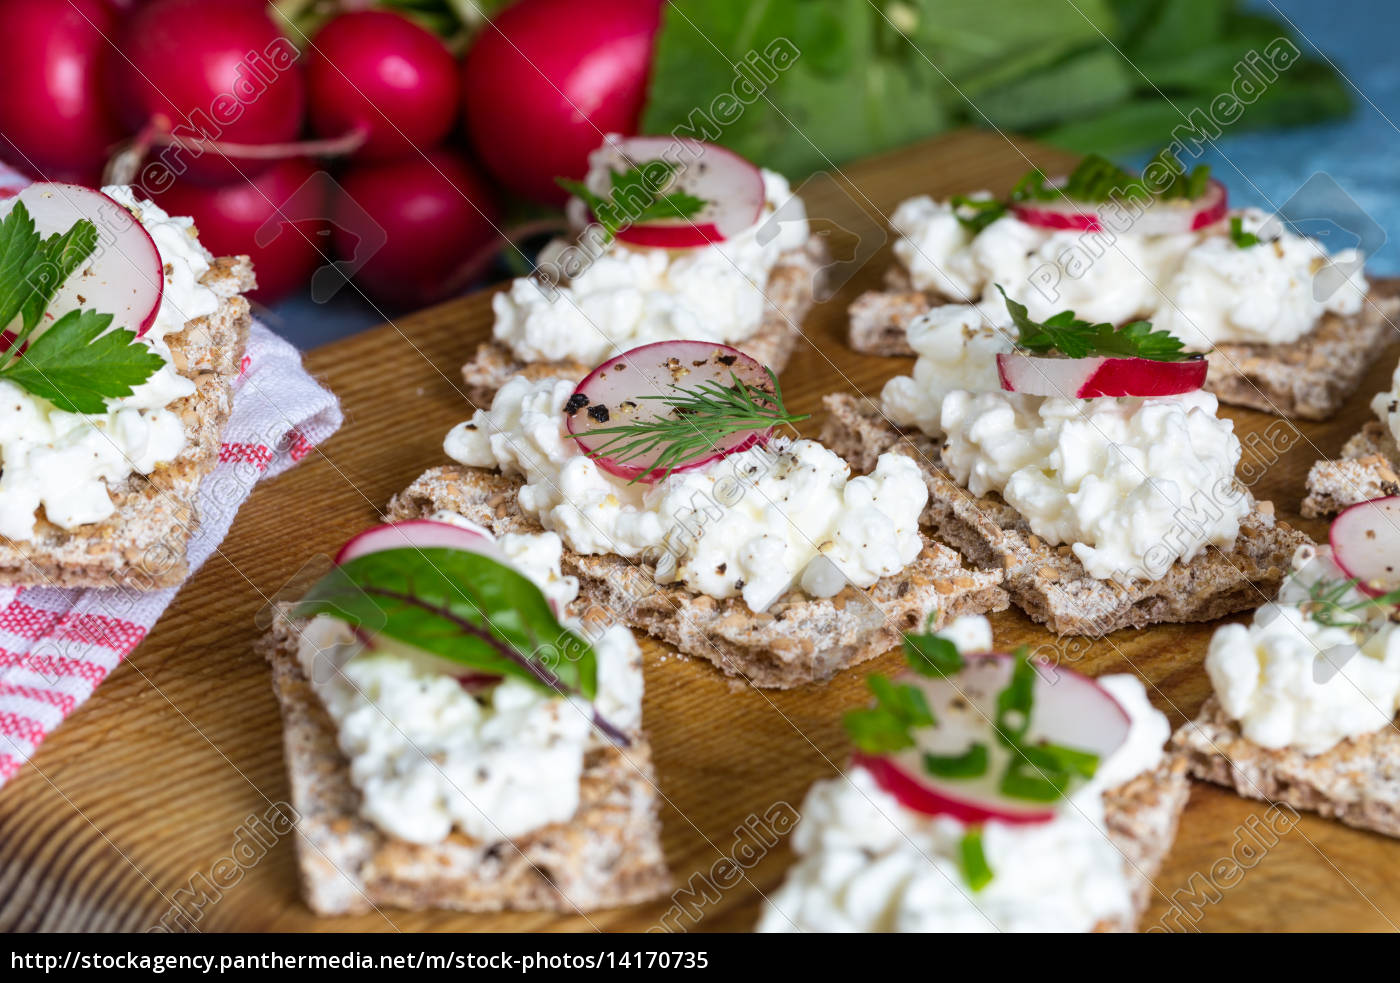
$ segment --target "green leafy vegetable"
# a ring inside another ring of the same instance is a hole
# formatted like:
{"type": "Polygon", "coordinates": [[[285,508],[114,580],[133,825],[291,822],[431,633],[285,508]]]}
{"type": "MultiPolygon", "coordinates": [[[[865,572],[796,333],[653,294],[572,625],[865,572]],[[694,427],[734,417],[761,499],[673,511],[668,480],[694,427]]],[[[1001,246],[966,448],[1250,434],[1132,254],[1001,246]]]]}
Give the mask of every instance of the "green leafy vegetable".
{"type": "Polygon", "coordinates": [[[982,839],[982,831],[980,827],[974,827],[966,832],[961,839],[959,845],[960,870],[969,887],[975,892],[982,890],[993,878],[994,874],[989,865],[985,855],[982,839]]]}
{"type": "Polygon", "coordinates": [[[1241,217],[1235,216],[1230,219],[1230,226],[1229,235],[1233,243],[1239,248],[1247,248],[1257,245],[1260,241],[1257,235],[1243,230],[1241,217]]]}
{"type": "Polygon", "coordinates": [[[957,647],[951,640],[941,637],[931,630],[936,616],[936,611],[930,613],[928,620],[928,630],[922,634],[904,633],[903,638],[903,649],[907,662],[914,671],[924,676],[943,677],[955,674],[962,669],[964,661],[957,647]]]}
{"type": "Polygon", "coordinates": [[[1367,597],[1349,602],[1344,600],[1360,583],[1357,578],[1343,580],[1320,580],[1309,586],[1309,601],[1303,605],[1303,612],[1311,619],[1324,626],[1351,629],[1367,626],[1366,612],[1400,607],[1400,589],[1377,597],[1367,597]]]}
{"type": "Polygon", "coordinates": [[[863,751],[874,754],[883,754],[913,746],[914,740],[911,731],[916,727],[933,726],[936,722],[921,689],[912,684],[896,684],[882,675],[871,675],[866,681],[876,700],[875,706],[851,711],[844,716],[843,723],[854,744],[863,751]]]}
{"type": "Polygon", "coordinates": [[[975,743],[960,755],[937,755],[926,752],[923,759],[924,768],[929,774],[945,778],[975,778],[985,774],[989,765],[989,756],[988,747],[981,743],[975,743]]]}
{"type": "Polygon", "coordinates": [[[52,402],[61,409],[75,413],[96,414],[106,412],[105,399],[128,396],[164,364],[163,358],[125,329],[107,331],[113,316],[90,311],[67,312],[36,338],[22,356],[18,355],[18,344],[11,347],[12,356],[0,371],[0,377],[52,402]]]}
{"type": "Polygon", "coordinates": [[[295,609],[297,617],[332,616],[368,633],[381,635],[488,674],[515,677],[554,693],[577,694],[591,700],[596,695],[597,675],[596,657],[588,641],[559,623],[546,597],[532,581],[512,568],[481,554],[448,548],[402,548],[368,554],[339,565],[313,587],[295,609]]]}
{"type": "Polygon", "coordinates": [[[1135,357],[1165,362],[1190,360],[1201,356],[1184,351],[1184,343],[1166,331],[1153,329],[1149,321],[1135,321],[1118,328],[1106,323],[1095,324],[1075,318],[1073,311],[1061,311],[1041,323],[1030,319],[1026,306],[1010,299],[998,283],[1013,322],[1019,331],[1018,346],[1037,355],[1056,351],[1072,359],[1093,356],[1135,357]]]}
{"type": "Polygon", "coordinates": [[[629,226],[650,221],[692,218],[708,204],[705,200],[683,191],[665,191],[677,172],[674,165],[660,159],[638,163],[624,171],[614,171],[611,176],[611,194],[605,198],[593,193],[583,182],[562,178],[556,178],[558,184],[587,204],[594,218],[603,228],[608,242],[620,231],[629,226]]]}
{"type": "Polygon", "coordinates": [[[733,372],[730,386],[711,380],[690,389],[667,394],[642,395],[636,398],[661,402],[669,408],[669,413],[611,426],[594,428],[570,437],[607,438],[590,450],[589,457],[607,456],[624,464],[657,453],[653,464],[632,480],[637,482],[657,472],[664,476],[692,459],[710,454],[719,442],[736,433],[801,422],[809,416],[790,414],[786,409],[776,374],[766,369],[771,389],[745,383],[733,372]]]}
{"type": "Polygon", "coordinates": [[[978,233],[1008,213],[1009,208],[1006,203],[993,198],[975,199],[965,195],[955,195],[950,200],[955,216],[963,226],[974,234],[978,233]]]}

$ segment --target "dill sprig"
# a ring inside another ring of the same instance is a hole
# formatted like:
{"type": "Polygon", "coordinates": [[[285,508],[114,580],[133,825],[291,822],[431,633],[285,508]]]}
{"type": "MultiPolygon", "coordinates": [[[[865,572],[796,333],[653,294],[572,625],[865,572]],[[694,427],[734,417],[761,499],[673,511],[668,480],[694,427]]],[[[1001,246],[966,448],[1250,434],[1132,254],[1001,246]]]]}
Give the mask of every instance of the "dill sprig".
{"type": "Polygon", "coordinates": [[[1400,605],[1400,589],[1378,597],[1367,597],[1359,601],[1344,603],[1343,599],[1360,583],[1356,577],[1344,580],[1320,580],[1309,586],[1309,600],[1304,608],[1307,616],[1323,626],[1350,629],[1366,625],[1366,619],[1355,615],[1370,608],[1382,608],[1400,605]]]}
{"type": "Polygon", "coordinates": [[[575,438],[606,438],[586,452],[590,458],[609,457],[626,464],[656,454],[650,466],[631,480],[640,481],[660,471],[662,479],[691,460],[713,452],[721,442],[737,433],[767,429],[808,419],[809,414],[795,415],[787,412],[776,375],[765,367],[772,389],[746,383],[731,371],[732,385],[710,380],[693,388],[672,393],[640,396],[636,399],[663,402],[669,412],[612,426],[595,428],[568,435],[575,438]]]}

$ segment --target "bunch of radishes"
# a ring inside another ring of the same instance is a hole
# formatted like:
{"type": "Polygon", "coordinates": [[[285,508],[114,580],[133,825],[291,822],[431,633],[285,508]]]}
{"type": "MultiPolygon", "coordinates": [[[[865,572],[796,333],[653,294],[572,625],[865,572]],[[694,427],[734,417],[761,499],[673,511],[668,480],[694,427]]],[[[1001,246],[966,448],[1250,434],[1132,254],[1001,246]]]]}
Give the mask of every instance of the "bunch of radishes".
{"type": "Polygon", "coordinates": [[[334,14],[308,37],[276,16],[264,0],[0,0],[0,35],[21,40],[0,65],[0,158],[37,176],[91,185],[119,172],[173,214],[194,215],[204,244],[217,254],[249,253],[254,258],[264,303],[288,295],[334,259],[373,300],[397,306],[427,305],[467,286],[485,253],[502,241],[500,197],[477,172],[467,146],[506,190],[555,206],[564,199],[554,177],[581,177],[603,133],[636,131],[661,0],[518,0],[480,30],[460,59],[441,38],[400,13],[357,0],[326,4],[334,14]]]}

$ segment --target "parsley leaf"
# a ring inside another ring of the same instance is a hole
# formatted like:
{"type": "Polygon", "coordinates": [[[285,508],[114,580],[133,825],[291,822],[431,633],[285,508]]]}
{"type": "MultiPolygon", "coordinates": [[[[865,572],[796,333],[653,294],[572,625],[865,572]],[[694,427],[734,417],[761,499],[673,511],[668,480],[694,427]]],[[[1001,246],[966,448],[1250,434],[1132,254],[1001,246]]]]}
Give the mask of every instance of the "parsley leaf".
{"type": "Polygon", "coordinates": [[[1183,361],[1200,356],[1185,351],[1183,343],[1165,330],[1153,330],[1151,322],[1143,320],[1135,321],[1118,328],[1106,323],[1095,324],[1076,318],[1072,311],[1062,311],[1040,323],[1030,318],[1026,306],[1010,299],[998,283],[997,289],[1002,293],[1012,320],[1019,333],[1018,346],[1037,355],[1056,351],[1072,359],[1093,356],[1135,357],[1159,361],[1183,361]]]}
{"type": "Polygon", "coordinates": [[[611,193],[606,198],[596,194],[582,182],[563,178],[555,178],[558,184],[587,204],[594,218],[604,229],[606,241],[611,241],[620,229],[650,221],[681,220],[692,218],[708,204],[706,200],[684,191],[663,192],[675,178],[676,168],[671,163],[658,159],[637,164],[624,171],[614,171],[611,175],[611,193]]]}
{"type": "Polygon", "coordinates": [[[970,746],[967,751],[957,755],[940,755],[925,753],[923,759],[924,768],[931,775],[946,778],[972,778],[979,777],[986,773],[989,763],[988,746],[979,742],[970,746]]]}
{"type": "Polygon", "coordinates": [[[921,689],[912,684],[896,684],[881,675],[872,675],[865,681],[877,700],[875,706],[851,711],[844,716],[843,724],[854,744],[864,752],[882,754],[913,746],[914,740],[910,732],[913,728],[934,725],[936,721],[921,689]]]}
{"type": "MultiPolygon", "coordinates": [[[[904,633],[903,638],[903,650],[909,666],[920,675],[935,677],[944,677],[955,674],[962,669],[964,661],[956,645],[951,641],[930,631],[924,634],[904,633]]],[[[932,612],[929,617],[930,627],[936,617],[936,612],[932,612]]]]}
{"type": "Polygon", "coordinates": [[[1257,235],[1245,231],[1242,226],[1242,217],[1235,216],[1230,219],[1229,235],[1232,242],[1239,248],[1247,248],[1257,245],[1261,241],[1257,235]]]}
{"type": "Polygon", "coordinates": [[[5,328],[30,304],[35,293],[34,272],[41,261],[42,241],[23,202],[17,202],[0,223],[0,328],[5,328]]]}
{"type": "Polygon", "coordinates": [[[68,312],[35,338],[23,355],[14,358],[0,370],[0,377],[52,402],[60,409],[76,413],[94,414],[107,412],[105,399],[131,395],[134,387],[144,382],[164,364],[163,358],[126,329],[107,331],[113,315],[74,310],[68,312]]]}
{"type": "Polygon", "coordinates": [[[1008,213],[1009,209],[1007,203],[991,198],[973,198],[967,195],[955,195],[950,200],[954,216],[962,226],[974,234],[978,233],[1008,213]]]}
{"type": "Polygon", "coordinates": [[[961,873],[973,892],[981,891],[993,878],[994,874],[987,861],[982,842],[982,831],[980,827],[974,827],[965,833],[959,842],[959,861],[961,873]]]}

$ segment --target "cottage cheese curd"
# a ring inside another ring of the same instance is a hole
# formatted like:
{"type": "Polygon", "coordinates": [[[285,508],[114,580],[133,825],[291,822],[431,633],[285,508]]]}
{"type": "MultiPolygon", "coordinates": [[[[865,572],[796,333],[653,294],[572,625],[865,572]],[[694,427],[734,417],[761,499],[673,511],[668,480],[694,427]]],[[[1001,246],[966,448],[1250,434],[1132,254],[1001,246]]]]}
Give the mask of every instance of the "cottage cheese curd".
{"type": "MultiPolygon", "coordinates": [[[[1400,707],[1400,630],[1378,609],[1360,612],[1354,628],[1326,626],[1309,615],[1309,587],[1320,580],[1345,580],[1345,574],[1331,562],[1329,549],[1303,546],[1294,557],[1294,568],[1275,602],[1259,608],[1251,624],[1231,624],[1215,631],[1204,663],[1222,707],[1251,742],[1267,748],[1294,748],[1306,754],[1320,754],[1344,740],[1387,727],[1400,707]]],[[[1346,600],[1350,604],[1364,599],[1353,590],[1346,600]]]]}
{"type": "Polygon", "coordinates": [[[928,494],[914,462],[900,455],[883,454],[871,475],[851,478],[846,462],[816,441],[783,439],[656,482],[630,484],[601,470],[565,434],[563,407],[574,388],[572,381],[515,378],[499,390],[491,407],[452,429],[445,441],[446,454],[465,464],[520,475],[524,480],[518,504],[578,553],[619,555],[656,561],[658,574],[718,599],[740,595],[753,611],[762,611],[795,585],[813,596],[834,596],[848,583],[864,588],[905,568],[923,549],[917,521],[928,494]]]}
{"type": "MultiPolygon", "coordinates": [[[[904,807],[859,767],[838,778],[816,783],[809,792],[791,842],[799,858],[781,889],[769,896],[757,931],[930,932],[1045,931],[1088,931],[1104,920],[1129,919],[1134,911],[1128,866],[1105,832],[1103,792],[1159,765],[1170,728],[1164,716],[1151,707],[1139,679],[1121,674],[1098,679],[1131,716],[1131,728],[1125,745],[1102,763],[1094,779],[1074,792],[1049,823],[1014,826],[993,821],[983,825],[983,848],[994,878],[979,892],[970,891],[959,868],[959,843],[969,827],[950,816],[930,817],[904,807]]],[[[969,624],[959,632],[980,643],[984,632],[969,624]]]]}
{"type": "Polygon", "coordinates": [[[1231,422],[1216,417],[1216,397],[1202,391],[1164,398],[1107,398],[1088,400],[1029,396],[998,391],[978,393],[954,391],[943,400],[940,423],[947,436],[942,459],[955,479],[977,496],[995,491],[1025,519],[1031,531],[1051,544],[1069,544],[1091,577],[1123,581],[1160,578],[1175,560],[1189,561],[1209,545],[1230,549],[1239,533],[1239,520],[1252,509],[1252,498],[1233,476],[1242,452],[1231,422]]]}
{"type": "Polygon", "coordinates": [[[37,509],[42,506],[48,521],[65,529],[105,519],[115,511],[108,489],[133,474],[149,474],[158,464],[172,460],[185,448],[184,424],[169,404],[193,393],[195,384],[176,370],[164,337],[183,328],[186,321],[212,313],[219,307],[219,297],[198,281],[210,267],[211,256],[199,243],[189,218],[172,218],[156,205],[136,199],[128,187],[107,187],[103,190],[134,214],[153,238],[165,267],[164,295],[156,320],[143,338],[167,363],[128,397],[108,400],[108,413],[95,416],[69,413],[11,383],[0,380],[0,536],[23,541],[33,537],[37,509]]]}
{"type": "MultiPolygon", "coordinates": [[[[683,250],[634,247],[619,241],[581,262],[579,251],[565,239],[554,240],[540,253],[539,264],[553,282],[563,275],[563,284],[543,284],[534,278],[519,278],[493,299],[494,337],[523,362],[569,360],[591,365],[638,345],[669,339],[688,339],[732,343],[748,339],[760,328],[766,302],[765,287],[781,253],[802,247],[810,236],[804,206],[781,175],[763,171],[767,205],[753,227],[718,244],[683,250]]],[[[605,182],[610,162],[605,148],[593,154],[590,183],[605,182]]]]}
{"type": "MultiPolygon", "coordinates": [[[[585,753],[606,741],[591,727],[593,709],[622,731],[635,731],[640,723],[642,684],[640,651],[630,633],[620,625],[588,633],[598,660],[598,691],[594,708],[580,699],[562,699],[511,677],[475,695],[459,682],[465,667],[383,639],[367,650],[342,621],[319,615],[304,628],[297,657],[337,727],[339,745],[351,763],[350,779],[362,794],[361,815],[390,835],[413,843],[438,843],[455,829],[480,841],[495,842],[569,819],[577,810],[585,753]]],[[[507,557],[551,597],[566,603],[577,595],[577,583],[559,572],[562,543],[554,533],[503,536],[499,543],[507,557]]],[[[455,521],[446,512],[438,521],[455,521]]]]}
{"type": "Polygon", "coordinates": [[[1345,249],[1330,257],[1319,241],[1287,232],[1279,221],[1254,208],[1236,212],[1244,228],[1269,240],[1243,249],[1228,238],[1226,221],[1193,233],[1150,237],[1110,230],[1096,233],[1038,228],[1007,214],[975,235],[959,224],[952,205],[921,196],[902,202],[890,219],[899,237],[892,248],[916,287],[964,303],[980,298],[992,310],[1004,306],[994,284],[1000,284],[1011,298],[1026,305],[1031,317],[1039,321],[1068,308],[1087,320],[1117,323],[1146,317],[1200,351],[1222,342],[1288,343],[1312,329],[1324,313],[1355,314],[1360,310],[1367,288],[1358,251],[1345,249]]]}
{"type": "Polygon", "coordinates": [[[1387,428],[1395,439],[1400,440],[1400,364],[1398,364],[1393,375],[1391,389],[1380,393],[1373,397],[1371,408],[1376,415],[1387,428]]]}

